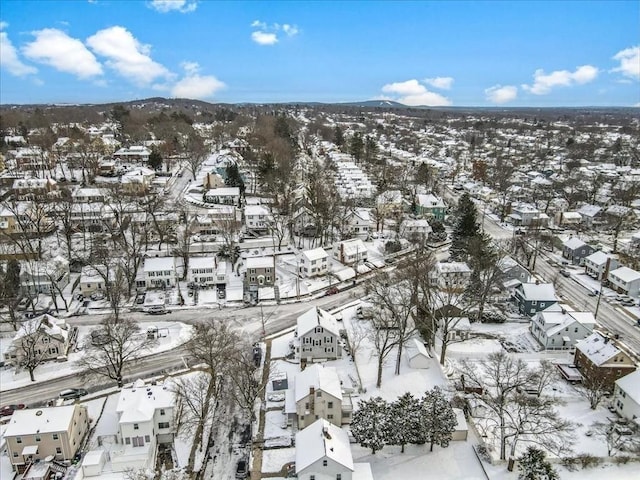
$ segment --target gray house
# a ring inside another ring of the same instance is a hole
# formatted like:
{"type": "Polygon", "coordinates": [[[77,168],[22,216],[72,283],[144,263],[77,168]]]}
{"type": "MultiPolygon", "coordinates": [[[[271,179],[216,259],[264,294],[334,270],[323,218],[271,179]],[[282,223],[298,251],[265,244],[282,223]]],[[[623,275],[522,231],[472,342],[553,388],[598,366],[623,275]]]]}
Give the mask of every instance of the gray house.
{"type": "Polygon", "coordinates": [[[558,301],[553,284],[549,283],[544,284],[536,283],[524,283],[517,286],[514,291],[513,297],[519,309],[520,313],[532,316],[554,304],[558,301]]]}
{"type": "Polygon", "coordinates": [[[571,261],[575,265],[584,265],[584,259],[595,252],[595,248],[576,237],[572,237],[563,243],[562,257],[571,261]]]}

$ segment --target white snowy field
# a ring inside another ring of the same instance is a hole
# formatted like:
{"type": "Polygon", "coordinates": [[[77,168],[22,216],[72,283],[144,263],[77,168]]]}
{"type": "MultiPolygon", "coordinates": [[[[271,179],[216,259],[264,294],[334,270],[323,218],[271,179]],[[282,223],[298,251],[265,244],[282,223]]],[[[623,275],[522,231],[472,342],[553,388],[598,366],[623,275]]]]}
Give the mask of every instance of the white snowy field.
{"type": "MultiPolygon", "coordinates": [[[[144,354],[148,355],[169,350],[182,344],[188,340],[194,326],[178,322],[149,321],[140,323],[141,335],[146,335],[146,329],[151,326],[157,327],[160,335],[156,345],[144,354]]],[[[76,363],[84,353],[80,349],[69,353],[66,363],[53,361],[45,363],[37,367],[34,373],[36,382],[68,375],[80,371],[76,363]]],[[[1,391],[14,389],[31,383],[28,371],[23,370],[17,371],[13,368],[0,369],[0,379],[1,391]]],[[[85,337],[96,327],[80,326],[77,345],[82,345],[85,337]]],[[[4,350],[10,342],[11,338],[0,338],[0,349],[4,350]]]]}

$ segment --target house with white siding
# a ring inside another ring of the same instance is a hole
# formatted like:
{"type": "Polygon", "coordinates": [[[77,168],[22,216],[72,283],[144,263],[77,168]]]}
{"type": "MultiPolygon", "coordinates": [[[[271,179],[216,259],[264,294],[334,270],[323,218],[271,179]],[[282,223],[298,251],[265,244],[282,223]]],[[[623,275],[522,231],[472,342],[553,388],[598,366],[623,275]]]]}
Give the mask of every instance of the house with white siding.
{"type": "Polygon", "coordinates": [[[616,411],[620,416],[629,420],[638,422],[640,415],[640,370],[637,370],[615,381],[613,404],[616,411]]]}
{"type": "Polygon", "coordinates": [[[301,252],[299,256],[299,275],[308,278],[327,275],[328,269],[328,258],[329,256],[323,248],[319,247],[314,249],[301,252]]]}
{"type": "Polygon", "coordinates": [[[340,344],[340,335],[338,325],[335,317],[326,311],[318,307],[313,307],[297,318],[296,331],[296,336],[298,345],[297,350],[301,359],[307,362],[323,360],[334,360],[342,357],[342,348],[340,344]]]}
{"type": "Polygon", "coordinates": [[[606,271],[614,270],[618,268],[618,259],[614,256],[601,251],[597,251],[584,258],[585,273],[590,276],[598,280],[603,280],[606,271]]]}
{"type": "Polygon", "coordinates": [[[575,346],[576,343],[590,335],[597,323],[592,312],[578,312],[573,310],[570,306],[562,304],[554,304],[546,309],[537,313],[532,317],[530,325],[530,331],[533,337],[546,349],[569,349],[575,346]]]}
{"type": "Polygon", "coordinates": [[[607,278],[610,288],[619,293],[628,295],[634,297],[638,297],[640,293],[640,273],[628,267],[620,267],[613,270],[610,270],[607,278]]]}

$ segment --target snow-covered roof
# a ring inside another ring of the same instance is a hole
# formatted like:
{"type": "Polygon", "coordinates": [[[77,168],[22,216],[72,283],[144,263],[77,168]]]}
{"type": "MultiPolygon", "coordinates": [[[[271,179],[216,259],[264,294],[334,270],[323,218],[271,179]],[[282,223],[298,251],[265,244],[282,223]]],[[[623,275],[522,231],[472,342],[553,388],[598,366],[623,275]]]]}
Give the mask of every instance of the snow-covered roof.
{"type": "Polygon", "coordinates": [[[190,257],[189,262],[189,269],[192,270],[198,268],[215,268],[215,258],[210,256],[206,257],[190,257]]]}
{"type": "Polygon", "coordinates": [[[601,251],[597,251],[592,254],[586,257],[585,258],[585,262],[589,262],[599,266],[601,265],[605,265],[610,257],[611,256],[601,251]]]}
{"type": "Polygon", "coordinates": [[[470,267],[464,262],[437,262],[436,267],[440,273],[444,274],[455,273],[470,273],[471,271],[470,267]]]}
{"type": "Polygon", "coordinates": [[[426,207],[437,207],[444,208],[444,204],[441,199],[432,194],[417,194],[416,197],[416,202],[419,206],[426,207]]]}
{"type": "Polygon", "coordinates": [[[626,395],[633,399],[635,402],[640,404],[640,370],[635,371],[619,379],[615,382],[621,390],[622,389],[626,394],[626,395]]]}
{"type": "Polygon", "coordinates": [[[274,257],[261,256],[259,257],[248,257],[246,260],[246,269],[253,268],[265,268],[274,267],[274,257]]]}
{"type": "Polygon", "coordinates": [[[116,412],[120,415],[119,420],[120,423],[132,423],[148,421],[152,419],[156,409],[161,409],[170,408],[174,406],[175,401],[173,392],[165,385],[161,384],[157,385],[145,385],[143,380],[137,380],[131,388],[123,388],[119,397],[116,412]]]}
{"type": "Polygon", "coordinates": [[[206,196],[240,196],[240,191],[239,187],[222,187],[218,188],[211,189],[206,192],[206,196]]]}
{"type": "Polygon", "coordinates": [[[580,350],[591,362],[598,366],[600,366],[619,353],[620,351],[610,340],[598,332],[593,332],[590,336],[581,341],[576,344],[576,349],[580,350]]]}
{"type": "Polygon", "coordinates": [[[151,257],[145,259],[144,266],[144,272],[157,271],[165,271],[169,270],[173,271],[175,268],[175,264],[174,257],[151,257]]]}
{"type": "Polygon", "coordinates": [[[611,271],[609,274],[610,277],[615,277],[626,283],[640,279],[640,273],[630,268],[626,267],[621,267],[611,271]]]}
{"type": "Polygon", "coordinates": [[[301,315],[297,319],[297,331],[298,337],[301,337],[316,327],[319,326],[335,335],[339,335],[339,330],[335,318],[328,312],[318,307],[313,307],[301,315]]]}
{"type": "Polygon", "coordinates": [[[572,250],[574,250],[582,247],[586,245],[586,243],[577,237],[571,237],[563,243],[563,246],[572,250]]]}
{"type": "Polygon", "coordinates": [[[338,244],[338,248],[343,248],[344,254],[348,256],[353,255],[359,255],[363,254],[367,251],[367,247],[361,239],[351,239],[342,241],[338,244]]]}
{"type": "Polygon", "coordinates": [[[542,284],[530,283],[523,283],[521,286],[525,299],[530,301],[547,300],[557,300],[553,284],[549,283],[542,284]]]}
{"type": "Polygon", "coordinates": [[[348,435],[345,431],[338,427],[323,419],[319,419],[307,427],[296,434],[295,443],[297,446],[295,454],[296,470],[299,473],[319,460],[326,458],[330,459],[343,466],[349,470],[353,471],[354,467],[348,435]]]}
{"type": "Polygon", "coordinates": [[[301,254],[310,261],[316,260],[324,258],[325,258],[329,257],[327,253],[323,248],[319,247],[314,249],[310,250],[303,251],[301,254]]]}
{"type": "Polygon", "coordinates": [[[21,328],[17,331],[12,343],[14,343],[23,337],[31,335],[37,332],[42,332],[49,336],[57,338],[64,342],[68,337],[69,330],[65,320],[46,314],[31,319],[27,320],[22,323],[21,328]]]}
{"type": "Polygon", "coordinates": [[[407,352],[410,359],[420,356],[427,358],[431,358],[422,341],[418,339],[414,338],[412,342],[408,346],[407,352]]]}
{"type": "Polygon", "coordinates": [[[268,209],[262,205],[246,205],[244,211],[246,216],[265,215],[269,215],[270,213],[268,209]]]}
{"type": "Polygon", "coordinates": [[[295,401],[297,402],[309,395],[311,386],[316,391],[320,390],[329,394],[336,398],[341,399],[342,395],[340,380],[335,367],[325,367],[321,364],[313,364],[297,374],[295,378],[295,401]]]}
{"type": "Polygon", "coordinates": [[[551,336],[568,327],[577,322],[586,328],[592,330],[596,323],[593,313],[589,312],[579,312],[563,310],[559,311],[542,311],[537,314],[539,320],[542,320],[545,328],[547,336],[551,336]]]}
{"type": "Polygon", "coordinates": [[[597,215],[602,209],[600,206],[587,204],[579,208],[578,211],[579,214],[584,217],[584,216],[593,217],[597,215]]]}
{"type": "Polygon", "coordinates": [[[37,432],[42,433],[51,433],[67,431],[73,419],[76,408],[82,408],[78,405],[64,406],[15,410],[4,433],[4,438],[16,436],[32,435],[37,432]]]}

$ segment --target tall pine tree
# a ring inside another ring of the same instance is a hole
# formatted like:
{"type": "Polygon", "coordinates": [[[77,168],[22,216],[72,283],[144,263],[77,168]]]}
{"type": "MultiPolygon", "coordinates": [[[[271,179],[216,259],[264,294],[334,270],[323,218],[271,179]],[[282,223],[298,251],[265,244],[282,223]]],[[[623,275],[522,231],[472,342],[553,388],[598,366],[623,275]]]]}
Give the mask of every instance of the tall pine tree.
{"type": "Polygon", "coordinates": [[[389,406],[387,402],[379,396],[368,400],[361,400],[358,405],[358,410],[354,413],[351,425],[351,432],[358,443],[365,448],[371,448],[373,454],[382,449],[388,442],[390,421],[389,416],[389,406]]]}
{"type": "Polygon", "coordinates": [[[456,222],[452,235],[452,242],[450,248],[450,253],[453,260],[466,261],[469,255],[469,245],[471,240],[479,235],[479,227],[477,219],[477,211],[475,206],[468,193],[464,193],[460,198],[454,215],[456,222]]]}
{"type": "Polygon", "coordinates": [[[442,391],[439,387],[435,387],[426,393],[421,402],[421,412],[420,435],[424,441],[430,443],[430,452],[435,444],[442,447],[447,447],[452,438],[452,434],[457,424],[456,416],[450,403],[445,397],[442,391]]]}
{"type": "Polygon", "coordinates": [[[560,478],[557,472],[553,467],[546,459],[545,454],[541,449],[531,446],[530,446],[522,456],[518,458],[519,462],[518,467],[520,471],[518,478],[520,480],[557,480],[560,478]]]}
{"type": "Polygon", "coordinates": [[[413,395],[407,392],[390,405],[390,412],[391,428],[389,441],[388,443],[401,446],[401,453],[404,453],[405,445],[409,443],[417,443],[418,438],[417,434],[419,430],[421,407],[420,400],[416,399],[413,395]]]}

